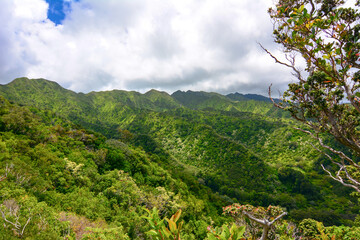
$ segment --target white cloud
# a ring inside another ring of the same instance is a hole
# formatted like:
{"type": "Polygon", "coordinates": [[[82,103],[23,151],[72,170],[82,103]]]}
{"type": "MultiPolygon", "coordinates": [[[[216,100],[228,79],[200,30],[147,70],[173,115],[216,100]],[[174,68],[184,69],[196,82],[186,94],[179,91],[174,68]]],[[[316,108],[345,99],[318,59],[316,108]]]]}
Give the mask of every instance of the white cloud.
{"type": "Polygon", "coordinates": [[[20,20],[27,20],[35,22],[37,21],[41,21],[47,18],[47,13],[48,5],[45,1],[39,0],[14,0],[14,10],[13,8],[14,17],[20,20]]]}
{"type": "Polygon", "coordinates": [[[256,42],[261,42],[271,49],[276,49],[271,38],[272,27],[266,11],[272,1],[267,0],[226,0],[222,1],[210,0],[135,0],[129,1],[109,0],[105,1],[91,0],[82,0],[78,2],[72,2],[72,11],[67,12],[66,18],[62,25],[55,26],[46,16],[48,6],[44,0],[4,0],[0,13],[0,25],[0,49],[4,53],[0,58],[0,82],[5,83],[24,75],[34,78],[46,78],[57,82],[76,91],[88,92],[93,90],[122,89],[144,91],[155,88],[171,92],[180,89],[186,89],[224,92],[253,92],[266,94],[267,86],[272,82],[278,84],[279,89],[283,90],[290,76],[287,70],[275,64],[258,46],[256,42]]]}

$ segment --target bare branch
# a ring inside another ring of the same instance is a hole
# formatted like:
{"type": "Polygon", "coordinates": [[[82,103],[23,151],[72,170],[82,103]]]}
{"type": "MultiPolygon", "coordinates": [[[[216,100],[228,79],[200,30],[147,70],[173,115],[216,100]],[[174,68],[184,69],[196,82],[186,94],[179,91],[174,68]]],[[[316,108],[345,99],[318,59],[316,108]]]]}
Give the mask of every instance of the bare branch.
{"type": "Polygon", "coordinates": [[[310,13],[311,17],[314,13],[316,9],[314,4],[313,0],[310,0],[311,9],[310,13]]]}
{"type": "Polygon", "coordinates": [[[249,213],[245,211],[243,211],[243,214],[252,220],[264,226],[270,226],[272,225],[278,220],[284,216],[287,215],[287,212],[284,212],[278,216],[272,221],[270,221],[266,219],[259,219],[255,217],[249,213]]]}
{"type": "MultiPolygon", "coordinates": [[[[336,174],[336,179],[327,169],[326,171],[330,176],[331,177],[337,181],[342,183],[343,185],[352,187],[356,189],[358,191],[359,188],[356,185],[357,185],[360,186],[360,183],[351,177],[351,176],[348,172],[344,163],[339,163],[334,160],[330,155],[323,151],[318,148],[311,143],[310,143],[314,149],[315,149],[329,158],[332,162],[333,163],[339,166],[339,169],[336,174]],[[352,182],[352,184],[347,183],[346,184],[340,174],[342,173],[340,172],[345,172],[346,176],[348,179],[348,180],[352,182]]],[[[324,167],[323,168],[324,170],[324,167]]]]}
{"type": "MultiPolygon", "coordinates": [[[[331,163],[333,163],[339,167],[339,169],[336,174],[336,177],[332,175],[332,173],[326,169],[323,165],[321,165],[322,167],[328,174],[331,178],[341,183],[345,186],[354,188],[356,191],[360,192],[360,182],[357,181],[353,178],[351,176],[348,172],[346,168],[346,164],[343,161],[340,163],[336,161],[327,153],[321,150],[311,143],[310,144],[311,146],[319,152],[323,154],[333,162],[331,163]],[[346,178],[352,183],[349,183],[345,182],[343,178],[341,176],[341,172],[345,172],[346,178]]],[[[309,131],[298,128],[294,128],[308,134],[313,138],[319,141],[320,145],[341,157],[340,155],[343,154],[344,157],[345,155],[345,158],[341,158],[346,160],[350,159],[352,161],[349,157],[346,156],[343,152],[334,150],[334,149],[324,144],[323,143],[321,139],[309,131]]],[[[356,167],[358,167],[359,166],[355,163],[354,162],[355,165],[351,164],[356,167]]]]}
{"type": "Polygon", "coordinates": [[[340,182],[342,185],[353,188],[358,192],[360,192],[360,189],[356,186],[351,184],[345,183],[342,179],[342,178],[339,179],[333,176],[331,172],[326,169],[323,165],[322,163],[321,165],[324,171],[326,171],[331,178],[336,181],[340,182]]]}
{"type": "Polygon", "coordinates": [[[266,223],[266,220],[264,219],[259,219],[253,216],[249,213],[245,211],[243,211],[243,214],[252,220],[264,226],[264,225],[268,225],[266,223]]]}
{"type": "Polygon", "coordinates": [[[4,211],[0,209],[0,210],[2,217],[4,220],[5,221],[10,224],[14,226],[15,227],[16,227],[16,223],[14,223],[10,221],[7,219],[4,211]]]}
{"type": "Polygon", "coordinates": [[[288,212],[283,212],[281,215],[277,216],[274,220],[269,223],[270,226],[276,222],[278,220],[288,214],[286,213],[288,212]]]}
{"type": "Polygon", "coordinates": [[[322,139],[320,137],[316,136],[312,133],[310,131],[304,130],[300,128],[293,128],[308,134],[313,138],[319,141],[320,145],[324,148],[328,149],[329,150],[340,157],[341,158],[347,160],[349,163],[357,168],[360,168],[360,166],[356,163],[349,157],[341,151],[336,150],[327,145],[323,143],[322,139]]]}
{"type": "Polygon", "coordinates": [[[275,107],[282,109],[283,109],[285,108],[281,106],[274,101],[271,94],[271,89],[272,85],[271,83],[268,89],[268,94],[270,99],[275,107]]]}
{"type": "MultiPolygon", "coordinates": [[[[22,227],[22,225],[19,221],[20,215],[18,211],[13,211],[12,207],[10,206],[8,209],[10,213],[14,218],[15,219],[14,221],[10,221],[6,216],[5,211],[3,211],[0,207],[0,212],[2,217],[4,221],[12,225],[13,226],[13,230],[20,236],[23,236],[25,230],[27,226],[30,222],[32,218],[32,215],[31,208],[28,208],[29,214],[28,218],[26,222],[22,227]]],[[[3,203],[2,206],[4,206],[3,203]]]]}
{"type": "Polygon", "coordinates": [[[22,236],[26,227],[29,223],[32,217],[31,210],[29,207],[28,211],[29,209],[29,219],[28,217],[27,221],[23,227],[22,231],[21,232],[21,236],[22,236]]]}
{"type": "Polygon", "coordinates": [[[344,165],[344,171],[346,175],[346,176],[350,181],[359,186],[360,186],[360,183],[353,178],[351,176],[348,172],[347,169],[346,165],[344,165]]]}
{"type": "Polygon", "coordinates": [[[263,47],[261,43],[258,43],[262,49],[274,59],[276,63],[278,63],[292,69],[295,73],[295,75],[300,81],[304,82],[306,81],[302,78],[301,71],[295,67],[295,57],[291,57],[291,59],[288,58],[290,57],[286,55],[287,60],[292,64],[289,64],[281,61],[276,57],[269,51],[265,48],[263,47]]]}

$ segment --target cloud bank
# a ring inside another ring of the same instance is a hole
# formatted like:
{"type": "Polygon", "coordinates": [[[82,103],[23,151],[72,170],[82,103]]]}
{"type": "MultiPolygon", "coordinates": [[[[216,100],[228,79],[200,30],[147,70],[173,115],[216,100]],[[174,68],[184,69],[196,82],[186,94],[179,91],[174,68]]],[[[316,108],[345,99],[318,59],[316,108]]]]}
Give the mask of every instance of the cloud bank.
{"type": "Polygon", "coordinates": [[[259,42],[276,53],[278,47],[271,41],[272,26],[266,10],[272,3],[268,0],[226,0],[222,1],[208,0],[110,0],[104,1],[94,0],[66,1],[67,6],[64,20],[58,25],[48,19],[47,13],[49,6],[45,0],[3,0],[0,10],[0,83],[4,84],[17,77],[44,78],[58,82],[63,86],[78,92],[84,92],[116,89],[133,90],[144,92],[153,88],[169,92],[180,90],[198,90],[225,93],[233,92],[266,94],[267,88],[272,82],[275,89],[284,90],[292,78],[288,70],[277,64],[261,50],[257,43],[259,42]]]}

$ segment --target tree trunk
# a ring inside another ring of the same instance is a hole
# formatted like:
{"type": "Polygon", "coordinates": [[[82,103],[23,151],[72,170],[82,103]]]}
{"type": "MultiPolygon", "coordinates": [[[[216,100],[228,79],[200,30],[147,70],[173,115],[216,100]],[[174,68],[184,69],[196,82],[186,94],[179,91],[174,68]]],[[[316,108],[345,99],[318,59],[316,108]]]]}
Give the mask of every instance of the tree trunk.
{"type": "Polygon", "coordinates": [[[262,225],[264,226],[262,235],[260,239],[261,240],[266,240],[267,238],[270,227],[271,226],[266,225],[262,225]]]}

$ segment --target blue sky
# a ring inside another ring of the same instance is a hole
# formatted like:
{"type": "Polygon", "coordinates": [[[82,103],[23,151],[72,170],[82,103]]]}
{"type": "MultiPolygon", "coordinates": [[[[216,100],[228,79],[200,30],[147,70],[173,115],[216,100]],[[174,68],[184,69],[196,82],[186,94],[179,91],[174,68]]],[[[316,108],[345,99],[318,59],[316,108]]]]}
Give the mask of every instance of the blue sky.
{"type": "Polygon", "coordinates": [[[272,82],[274,90],[285,91],[288,83],[293,80],[289,70],[275,63],[256,43],[260,42],[275,54],[281,56],[281,50],[272,40],[272,25],[266,10],[272,5],[273,0],[180,0],[22,0],[2,0],[0,11],[0,84],[5,84],[18,77],[43,78],[55,81],[65,87],[78,92],[85,92],[115,89],[133,90],[143,92],[153,89],[163,90],[170,93],[177,90],[212,91],[223,93],[233,92],[267,94],[267,88],[272,82]]]}
{"type": "Polygon", "coordinates": [[[65,17],[65,12],[63,11],[69,11],[71,6],[70,2],[62,0],[46,0],[46,1],[49,5],[49,7],[47,13],[48,18],[56,24],[61,24],[65,17]]]}

